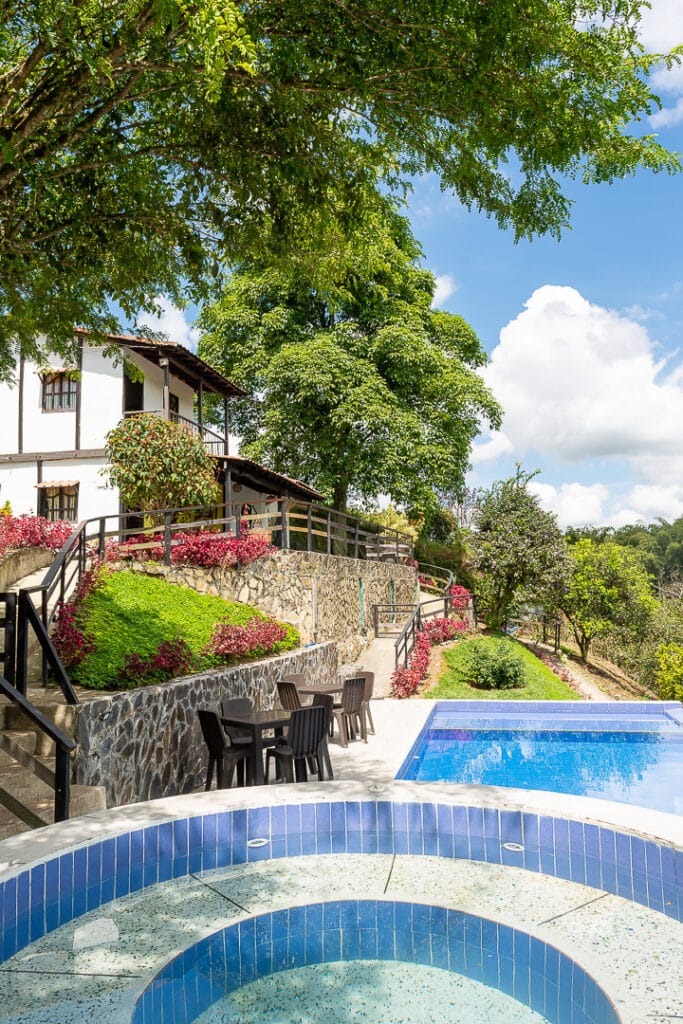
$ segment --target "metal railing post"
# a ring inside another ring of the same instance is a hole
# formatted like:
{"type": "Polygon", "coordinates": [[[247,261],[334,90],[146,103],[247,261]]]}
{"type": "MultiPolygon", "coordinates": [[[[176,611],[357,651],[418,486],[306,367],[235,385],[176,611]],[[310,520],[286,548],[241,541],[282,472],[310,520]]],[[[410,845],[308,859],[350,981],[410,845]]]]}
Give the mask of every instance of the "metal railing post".
{"type": "Polygon", "coordinates": [[[105,519],[100,517],[99,523],[98,546],[98,556],[100,561],[104,561],[106,540],[105,537],[105,519]]]}
{"type": "Polygon", "coordinates": [[[20,590],[18,598],[17,619],[17,641],[16,678],[15,683],[16,687],[22,695],[26,696],[28,665],[28,625],[25,605],[29,595],[20,590]]]}
{"type": "MultiPolygon", "coordinates": [[[[46,589],[41,590],[41,618],[47,632],[49,624],[48,619],[48,594],[46,589]]],[[[41,665],[41,676],[43,689],[47,688],[48,676],[48,666],[47,657],[44,649],[41,645],[41,652],[42,656],[41,665]]]]}
{"type": "Polygon", "coordinates": [[[67,820],[69,816],[70,794],[70,760],[68,752],[61,743],[57,743],[56,748],[55,781],[54,816],[55,822],[67,820]]]}
{"type": "Polygon", "coordinates": [[[171,519],[172,515],[170,511],[164,511],[164,563],[167,567],[171,565],[171,519]]]}
{"type": "Polygon", "coordinates": [[[16,640],[17,594],[9,592],[2,595],[0,599],[4,602],[5,608],[4,620],[2,624],[4,628],[2,674],[11,685],[15,685],[16,640]]]}

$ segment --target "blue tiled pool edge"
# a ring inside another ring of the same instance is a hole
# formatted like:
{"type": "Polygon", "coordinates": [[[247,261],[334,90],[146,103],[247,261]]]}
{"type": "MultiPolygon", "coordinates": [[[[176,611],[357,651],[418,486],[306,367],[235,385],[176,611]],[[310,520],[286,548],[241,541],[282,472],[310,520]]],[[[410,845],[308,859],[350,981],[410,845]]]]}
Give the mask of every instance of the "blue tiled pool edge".
{"type": "Polygon", "coordinates": [[[546,814],[446,802],[338,800],[233,809],[178,818],[90,842],[6,874],[0,882],[0,958],[2,962],[52,930],[113,899],[166,880],[233,864],[310,854],[349,853],[412,854],[464,859],[514,866],[592,886],[642,904],[679,921],[683,920],[683,849],[606,825],[546,814]],[[248,846],[250,839],[267,839],[263,847],[248,846]]]}
{"type": "Polygon", "coordinates": [[[279,910],[244,919],[204,938],[171,960],[146,987],[137,1001],[131,1024],[186,1024],[228,993],[255,980],[280,971],[322,963],[360,959],[406,961],[453,971],[510,995],[553,1022],[566,1021],[569,1008],[572,1024],[618,1024],[620,1018],[605,992],[586,971],[555,947],[520,930],[458,910],[431,905],[385,900],[337,900],[279,910]]]}

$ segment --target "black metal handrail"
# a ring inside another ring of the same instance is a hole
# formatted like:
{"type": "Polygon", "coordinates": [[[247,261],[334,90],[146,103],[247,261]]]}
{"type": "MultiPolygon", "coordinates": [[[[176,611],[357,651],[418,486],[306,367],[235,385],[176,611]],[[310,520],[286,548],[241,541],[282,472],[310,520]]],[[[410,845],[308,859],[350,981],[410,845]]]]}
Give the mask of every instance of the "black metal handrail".
{"type": "Polygon", "coordinates": [[[54,802],[54,822],[68,820],[70,799],[70,753],[75,749],[76,743],[63,732],[37,708],[15,687],[10,684],[4,677],[0,676],[0,692],[22,710],[29,720],[55,744],[56,761],[55,765],[54,802]]]}
{"type": "Polygon", "coordinates": [[[420,586],[424,589],[431,589],[443,594],[447,591],[454,581],[454,575],[452,571],[443,567],[434,565],[428,563],[418,562],[418,571],[420,579],[420,586]]]}
{"type": "Polygon", "coordinates": [[[415,605],[412,614],[403,627],[394,644],[395,660],[395,665],[398,669],[401,660],[407,668],[410,655],[414,647],[418,634],[427,619],[440,617],[449,618],[453,603],[451,598],[447,593],[441,597],[433,598],[415,605]]]}

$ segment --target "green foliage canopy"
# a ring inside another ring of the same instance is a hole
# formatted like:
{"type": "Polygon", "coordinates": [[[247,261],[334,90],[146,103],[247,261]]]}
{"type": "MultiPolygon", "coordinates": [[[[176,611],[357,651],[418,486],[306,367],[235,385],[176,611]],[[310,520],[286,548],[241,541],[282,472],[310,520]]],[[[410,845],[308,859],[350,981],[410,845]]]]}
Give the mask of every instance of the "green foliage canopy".
{"type": "Polygon", "coordinates": [[[644,635],[655,609],[655,601],[651,592],[650,579],[637,554],[609,540],[599,544],[586,537],[570,547],[572,573],[568,590],[560,601],[560,606],[571,624],[582,658],[586,660],[593,640],[622,630],[631,639],[644,635]]]}
{"type": "Polygon", "coordinates": [[[529,491],[527,485],[533,475],[518,469],[516,476],[493,485],[483,496],[474,517],[474,530],[471,537],[475,568],[478,578],[477,589],[482,609],[491,628],[501,629],[512,603],[518,600],[534,601],[554,607],[568,580],[569,566],[566,545],[554,515],[543,510],[537,497],[529,491]]]}
{"type": "Polygon", "coordinates": [[[456,0],[358,0],[322,7],[311,0],[239,4],[231,0],[0,0],[0,373],[9,373],[16,345],[35,356],[40,333],[51,349],[68,353],[74,323],[100,332],[119,328],[109,304],[114,299],[128,317],[153,306],[153,296],[163,291],[179,301],[186,286],[194,297],[205,292],[222,260],[261,256],[317,260],[315,243],[333,223],[342,238],[381,188],[395,189],[416,172],[435,172],[464,205],[484,211],[522,236],[559,229],[568,221],[569,203],[560,188],[561,174],[606,182],[641,167],[674,170],[680,165],[651,136],[629,135],[627,127],[658,105],[646,79],[657,58],[643,52],[636,31],[645,0],[532,0],[474,4],[456,0]]]}
{"type": "Polygon", "coordinates": [[[220,490],[216,481],[213,463],[200,438],[182,426],[152,413],[125,418],[107,434],[105,451],[108,462],[104,472],[112,486],[119,488],[122,502],[132,511],[166,509],[201,506],[206,507],[220,500],[220,490]]]}
{"type": "Polygon", "coordinates": [[[242,452],[278,471],[305,479],[331,498],[335,508],[344,510],[350,492],[369,502],[384,492],[396,502],[419,510],[436,502],[436,488],[462,482],[473,437],[479,432],[481,420],[499,424],[499,408],[476,370],[486,359],[475,333],[461,317],[430,308],[436,282],[432,274],[416,265],[419,250],[405,220],[386,204],[384,220],[368,225],[375,240],[359,253],[349,246],[342,259],[337,252],[328,257],[334,289],[320,290],[294,268],[290,272],[257,266],[245,267],[230,280],[221,301],[203,312],[200,323],[205,333],[199,344],[200,355],[261,401],[241,404],[230,427],[243,437],[242,452]]]}

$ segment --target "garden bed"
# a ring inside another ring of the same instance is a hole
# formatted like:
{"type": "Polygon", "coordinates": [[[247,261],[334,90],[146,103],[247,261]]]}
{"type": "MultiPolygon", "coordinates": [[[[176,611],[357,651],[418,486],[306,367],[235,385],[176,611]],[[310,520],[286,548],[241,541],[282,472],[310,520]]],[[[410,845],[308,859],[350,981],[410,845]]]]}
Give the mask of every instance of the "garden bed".
{"type": "Polygon", "coordinates": [[[91,580],[85,578],[76,599],[62,611],[55,632],[56,645],[73,682],[95,689],[127,689],[240,661],[280,654],[299,646],[299,635],[295,627],[269,618],[253,606],[203,594],[160,578],[127,571],[104,569],[91,580]]]}

